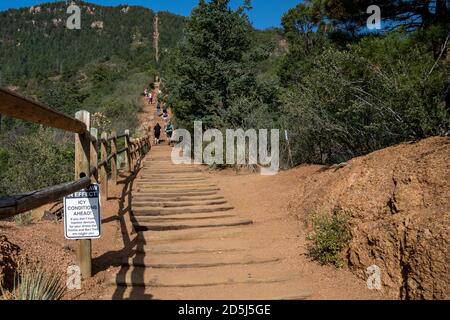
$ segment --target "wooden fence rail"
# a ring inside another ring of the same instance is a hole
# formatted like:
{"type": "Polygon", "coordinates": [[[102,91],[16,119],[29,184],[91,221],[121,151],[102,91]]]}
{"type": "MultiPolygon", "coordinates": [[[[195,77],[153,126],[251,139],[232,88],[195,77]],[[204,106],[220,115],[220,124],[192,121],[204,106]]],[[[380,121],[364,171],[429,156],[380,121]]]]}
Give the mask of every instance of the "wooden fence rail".
{"type": "MultiPolygon", "coordinates": [[[[136,139],[131,139],[129,129],[118,136],[114,131],[109,135],[104,131],[98,139],[98,129],[90,127],[90,114],[86,111],[80,111],[76,113],[75,118],[68,116],[49,107],[31,100],[11,91],[0,88],[0,114],[43,125],[75,133],[75,181],[23,194],[0,198],[0,218],[11,217],[37,208],[41,206],[58,200],[65,196],[84,188],[93,183],[100,183],[102,202],[107,201],[108,195],[108,167],[110,163],[112,183],[117,183],[118,171],[118,155],[125,153],[124,160],[126,171],[131,172],[135,161],[149,151],[151,147],[149,135],[136,139]],[[124,139],[124,148],[117,150],[117,139],[124,139]],[[108,155],[108,143],[111,151],[108,155]]],[[[78,257],[81,270],[84,277],[91,277],[91,245],[90,240],[79,240],[80,245],[78,249],[78,257]]]]}

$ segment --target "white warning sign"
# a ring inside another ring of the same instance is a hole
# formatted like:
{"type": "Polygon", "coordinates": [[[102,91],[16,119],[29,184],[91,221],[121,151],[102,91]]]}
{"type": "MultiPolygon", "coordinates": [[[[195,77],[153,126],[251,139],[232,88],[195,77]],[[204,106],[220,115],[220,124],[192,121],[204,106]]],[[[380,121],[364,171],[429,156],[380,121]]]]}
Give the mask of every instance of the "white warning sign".
{"type": "Polygon", "coordinates": [[[99,194],[100,192],[98,184],[93,184],[88,187],[65,197],[64,200],[64,226],[66,239],[74,240],[87,239],[98,239],[101,235],[101,226],[100,203],[99,194]]]}

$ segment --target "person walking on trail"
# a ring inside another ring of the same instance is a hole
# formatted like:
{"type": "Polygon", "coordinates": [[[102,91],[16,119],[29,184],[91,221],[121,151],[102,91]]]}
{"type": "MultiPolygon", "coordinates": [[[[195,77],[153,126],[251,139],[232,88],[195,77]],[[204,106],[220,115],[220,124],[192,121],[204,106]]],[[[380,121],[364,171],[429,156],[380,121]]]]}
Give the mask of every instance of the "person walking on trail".
{"type": "Polygon", "coordinates": [[[157,124],[156,122],[156,124],[154,128],[154,134],[155,140],[155,144],[159,144],[160,141],[161,127],[158,122],[157,124]]]}
{"type": "Polygon", "coordinates": [[[148,99],[149,97],[149,103],[152,104],[153,104],[153,96],[152,92],[149,92],[148,99]]]}
{"type": "Polygon", "coordinates": [[[169,120],[169,115],[166,109],[164,109],[163,112],[162,117],[165,123],[166,122],[169,120]]]}
{"type": "Polygon", "coordinates": [[[160,101],[158,101],[156,106],[157,110],[158,115],[159,114],[161,110],[161,108],[160,101]]]}
{"type": "Polygon", "coordinates": [[[168,144],[171,145],[172,139],[173,130],[174,130],[172,123],[169,121],[166,126],[165,129],[166,135],[168,140],[168,144]]]}

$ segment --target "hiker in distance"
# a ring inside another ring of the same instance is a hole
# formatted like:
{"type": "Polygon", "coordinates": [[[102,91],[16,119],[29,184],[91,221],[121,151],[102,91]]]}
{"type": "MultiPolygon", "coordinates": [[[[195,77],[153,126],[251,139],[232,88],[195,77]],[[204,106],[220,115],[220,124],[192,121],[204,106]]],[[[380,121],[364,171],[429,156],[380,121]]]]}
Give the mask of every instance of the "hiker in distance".
{"type": "Polygon", "coordinates": [[[160,123],[156,123],[155,128],[154,126],[154,131],[155,143],[156,145],[159,144],[160,141],[161,127],[159,124],[160,123]]]}
{"type": "Polygon", "coordinates": [[[153,104],[153,93],[150,91],[148,94],[148,102],[151,104],[153,104]]]}
{"type": "Polygon", "coordinates": [[[169,115],[167,110],[165,109],[163,110],[162,119],[165,121],[163,122],[168,122],[169,120],[169,115]]]}
{"type": "Polygon", "coordinates": [[[159,115],[161,111],[161,107],[159,99],[156,104],[156,110],[158,115],[159,115]]]}
{"type": "Polygon", "coordinates": [[[172,137],[174,129],[172,124],[170,120],[165,127],[165,131],[168,141],[169,147],[172,143],[172,137]]]}

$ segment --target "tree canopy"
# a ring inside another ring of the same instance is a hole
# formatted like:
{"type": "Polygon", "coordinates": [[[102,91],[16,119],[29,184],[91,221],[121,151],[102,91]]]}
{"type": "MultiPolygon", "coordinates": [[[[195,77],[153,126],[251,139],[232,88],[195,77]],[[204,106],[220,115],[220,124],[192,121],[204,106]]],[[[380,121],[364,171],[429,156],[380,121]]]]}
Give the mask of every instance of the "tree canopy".
{"type": "Polygon", "coordinates": [[[229,5],[230,0],[213,0],[208,2],[202,0],[193,11],[190,19],[186,26],[185,37],[174,59],[175,63],[172,71],[168,76],[168,82],[166,86],[169,92],[169,104],[173,109],[178,121],[182,123],[189,128],[193,125],[193,120],[201,120],[207,125],[220,123],[221,116],[230,106],[232,99],[244,94],[250,95],[255,86],[255,78],[252,68],[253,64],[250,60],[250,48],[251,42],[250,33],[252,29],[245,12],[248,7],[248,2],[236,10],[232,10],[229,5]]]}

